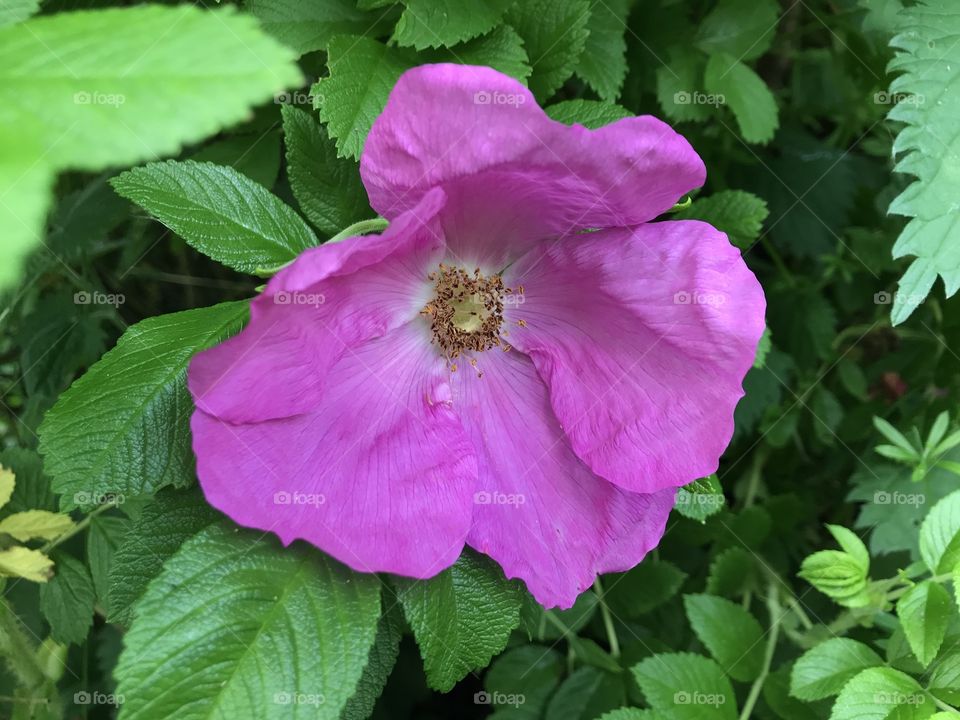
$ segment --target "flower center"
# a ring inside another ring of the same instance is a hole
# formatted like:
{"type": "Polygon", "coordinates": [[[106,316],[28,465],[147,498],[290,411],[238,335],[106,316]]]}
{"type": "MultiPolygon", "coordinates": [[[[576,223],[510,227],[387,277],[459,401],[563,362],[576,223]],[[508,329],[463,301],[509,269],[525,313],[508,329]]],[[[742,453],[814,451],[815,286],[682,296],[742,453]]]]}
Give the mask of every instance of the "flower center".
{"type": "MultiPolygon", "coordinates": [[[[428,278],[434,282],[435,296],[420,313],[430,318],[433,341],[437,344],[448,361],[451,371],[456,371],[456,358],[468,351],[482,351],[499,346],[505,351],[510,349],[501,339],[501,328],[503,321],[504,296],[512,292],[511,288],[506,288],[499,274],[484,277],[478,268],[471,273],[460,267],[450,267],[441,263],[437,271],[429,274],[428,278]]],[[[476,360],[472,359],[470,364],[476,367],[476,360]]]]}

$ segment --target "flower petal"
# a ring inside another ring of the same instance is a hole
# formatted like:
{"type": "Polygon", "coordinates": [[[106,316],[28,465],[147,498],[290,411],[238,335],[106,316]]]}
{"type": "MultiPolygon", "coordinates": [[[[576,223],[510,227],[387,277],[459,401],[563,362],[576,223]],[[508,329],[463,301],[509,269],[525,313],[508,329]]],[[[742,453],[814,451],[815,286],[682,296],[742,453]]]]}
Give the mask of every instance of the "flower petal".
{"type": "Polygon", "coordinates": [[[489,68],[442,64],[417,67],[405,73],[398,81],[385,108],[369,133],[361,160],[361,173],[373,207],[388,219],[414,205],[430,188],[443,187],[450,199],[441,217],[452,257],[466,264],[498,269],[539,240],[564,234],[577,229],[631,225],[647,222],[668,209],[685,193],[703,184],[706,168],[686,140],[659,120],[649,116],[624,119],[594,131],[553,121],[538,107],[530,91],[515,80],[489,68]]]}
{"type": "Polygon", "coordinates": [[[240,423],[287,417],[312,410],[320,400],[327,372],[349,347],[378,336],[414,317],[429,299],[431,289],[426,274],[444,253],[435,217],[445,201],[441,189],[426,195],[417,207],[395,219],[383,234],[355,237],[309,249],[271,279],[264,292],[252,302],[250,323],[239,335],[197,355],[189,366],[189,386],[196,405],[206,413],[228,421],[240,423]]]}
{"type": "Polygon", "coordinates": [[[489,351],[475,355],[483,377],[469,371],[456,373],[453,388],[455,408],[477,450],[479,469],[473,525],[467,540],[469,545],[495,559],[509,577],[520,577],[537,600],[545,606],[570,607],[580,593],[589,587],[598,573],[624,570],[638,563],[660,541],[674,498],[674,489],[648,495],[627,492],[593,474],[573,453],[550,407],[547,390],[528,357],[515,352],[489,351]]]}
{"type": "Polygon", "coordinates": [[[416,577],[430,577],[453,563],[460,554],[469,528],[477,462],[459,421],[449,406],[448,372],[419,323],[410,323],[347,352],[331,370],[320,405],[310,414],[252,424],[233,425],[197,409],[191,421],[200,482],[208,501],[240,524],[276,533],[287,544],[300,537],[361,572],[383,571],[416,577]]]}
{"type": "Polygon", "coordinates": [[[699,221],[678,221],[593,233],[545,243],[508,270],[504,282],[513,287],[524,286],[523,303],[510,306],[505,315],[510,322],[524,321],[526,326],[511,328],[509,342],[530,356],[549,388],[552,405],[576,453],[600,476],[630,491],[648,492],[679,486],[714,472],[733,432],[733,411],[743,392],[741,384],[754,359],[756,347],[764,328],[765,301],[760,285],[724,234],[699,221]]]}

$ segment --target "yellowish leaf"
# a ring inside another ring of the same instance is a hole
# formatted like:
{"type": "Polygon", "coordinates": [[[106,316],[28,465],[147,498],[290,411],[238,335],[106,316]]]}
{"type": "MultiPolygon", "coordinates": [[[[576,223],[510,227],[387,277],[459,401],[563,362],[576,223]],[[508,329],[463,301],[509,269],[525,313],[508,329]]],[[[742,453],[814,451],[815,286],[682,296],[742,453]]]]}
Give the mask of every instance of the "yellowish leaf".
{"type": "Polygon", "coordinates": [[[0,575],[20,577],[37,582],[46,582],[53,576],[53,561],[41,552],[20,546],[16,546],[0,551],[0,575]]]}
{"type": "Polygon", "coordinates": [[[68,515],[41,510],[30,510],[22,512],[15,513],[0,521],[0,533],[8,534],[21,541],[25,541],[38,538],[48,540],[53,540],[74,527],[74,522],[68,515]]]}
{"type": "Polygon", "coordinates": [[[0,507],[3,507],[11,499],[15,484],[15,477],[12,471],[0,465],[0,507]]]}

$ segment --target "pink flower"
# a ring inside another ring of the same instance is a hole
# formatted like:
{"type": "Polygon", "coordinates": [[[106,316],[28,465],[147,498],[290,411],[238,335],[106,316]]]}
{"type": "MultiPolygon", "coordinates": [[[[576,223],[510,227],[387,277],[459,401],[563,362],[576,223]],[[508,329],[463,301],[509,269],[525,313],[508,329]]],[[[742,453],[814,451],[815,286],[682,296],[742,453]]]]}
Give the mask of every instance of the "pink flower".
{"type": "Polygon", "coordinates": [[[660,541],[677,487],[714,472],[733,431],[733,411],[765,323],[761,286],[722,233],[699,221],[649,223],[705,180],[704,164],[686,141],[665,124],[649,116],[625,119],[594,131],[551,121],[521,84],[488,68],[432,64],[402,76],[367,138],[360,169],[372,206],[391,223],[385,232],[310,249],[274,277],[252,304],[250,323],[241,334],[195,357],[188,380],[197,407],[192,424],[199,479],[209,502],[241,524],[276,533],[287,544],[300,537],[357,570],[427,578],[455,562],[465,543],[497,560],[508,577],[520,577],[542,605],[568,607],[599,573],[631,569],[660,541]]]}

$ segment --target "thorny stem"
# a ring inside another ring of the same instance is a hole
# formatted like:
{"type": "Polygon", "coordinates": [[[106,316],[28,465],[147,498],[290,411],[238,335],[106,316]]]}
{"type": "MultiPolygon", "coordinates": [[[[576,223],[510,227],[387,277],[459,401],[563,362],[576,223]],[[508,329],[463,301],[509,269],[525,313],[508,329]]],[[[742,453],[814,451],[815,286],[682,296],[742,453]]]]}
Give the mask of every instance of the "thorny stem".
{"type": "Polygon", "coordinates": [[[612,615],[607,605],[603,587],[598,576],[594,583],[594,589],[597,595],[603,621],[610,648],[611,656],[615,659],[619,659],[620,655],[620,647],[617,635],[614,627],[612,615]]]}

